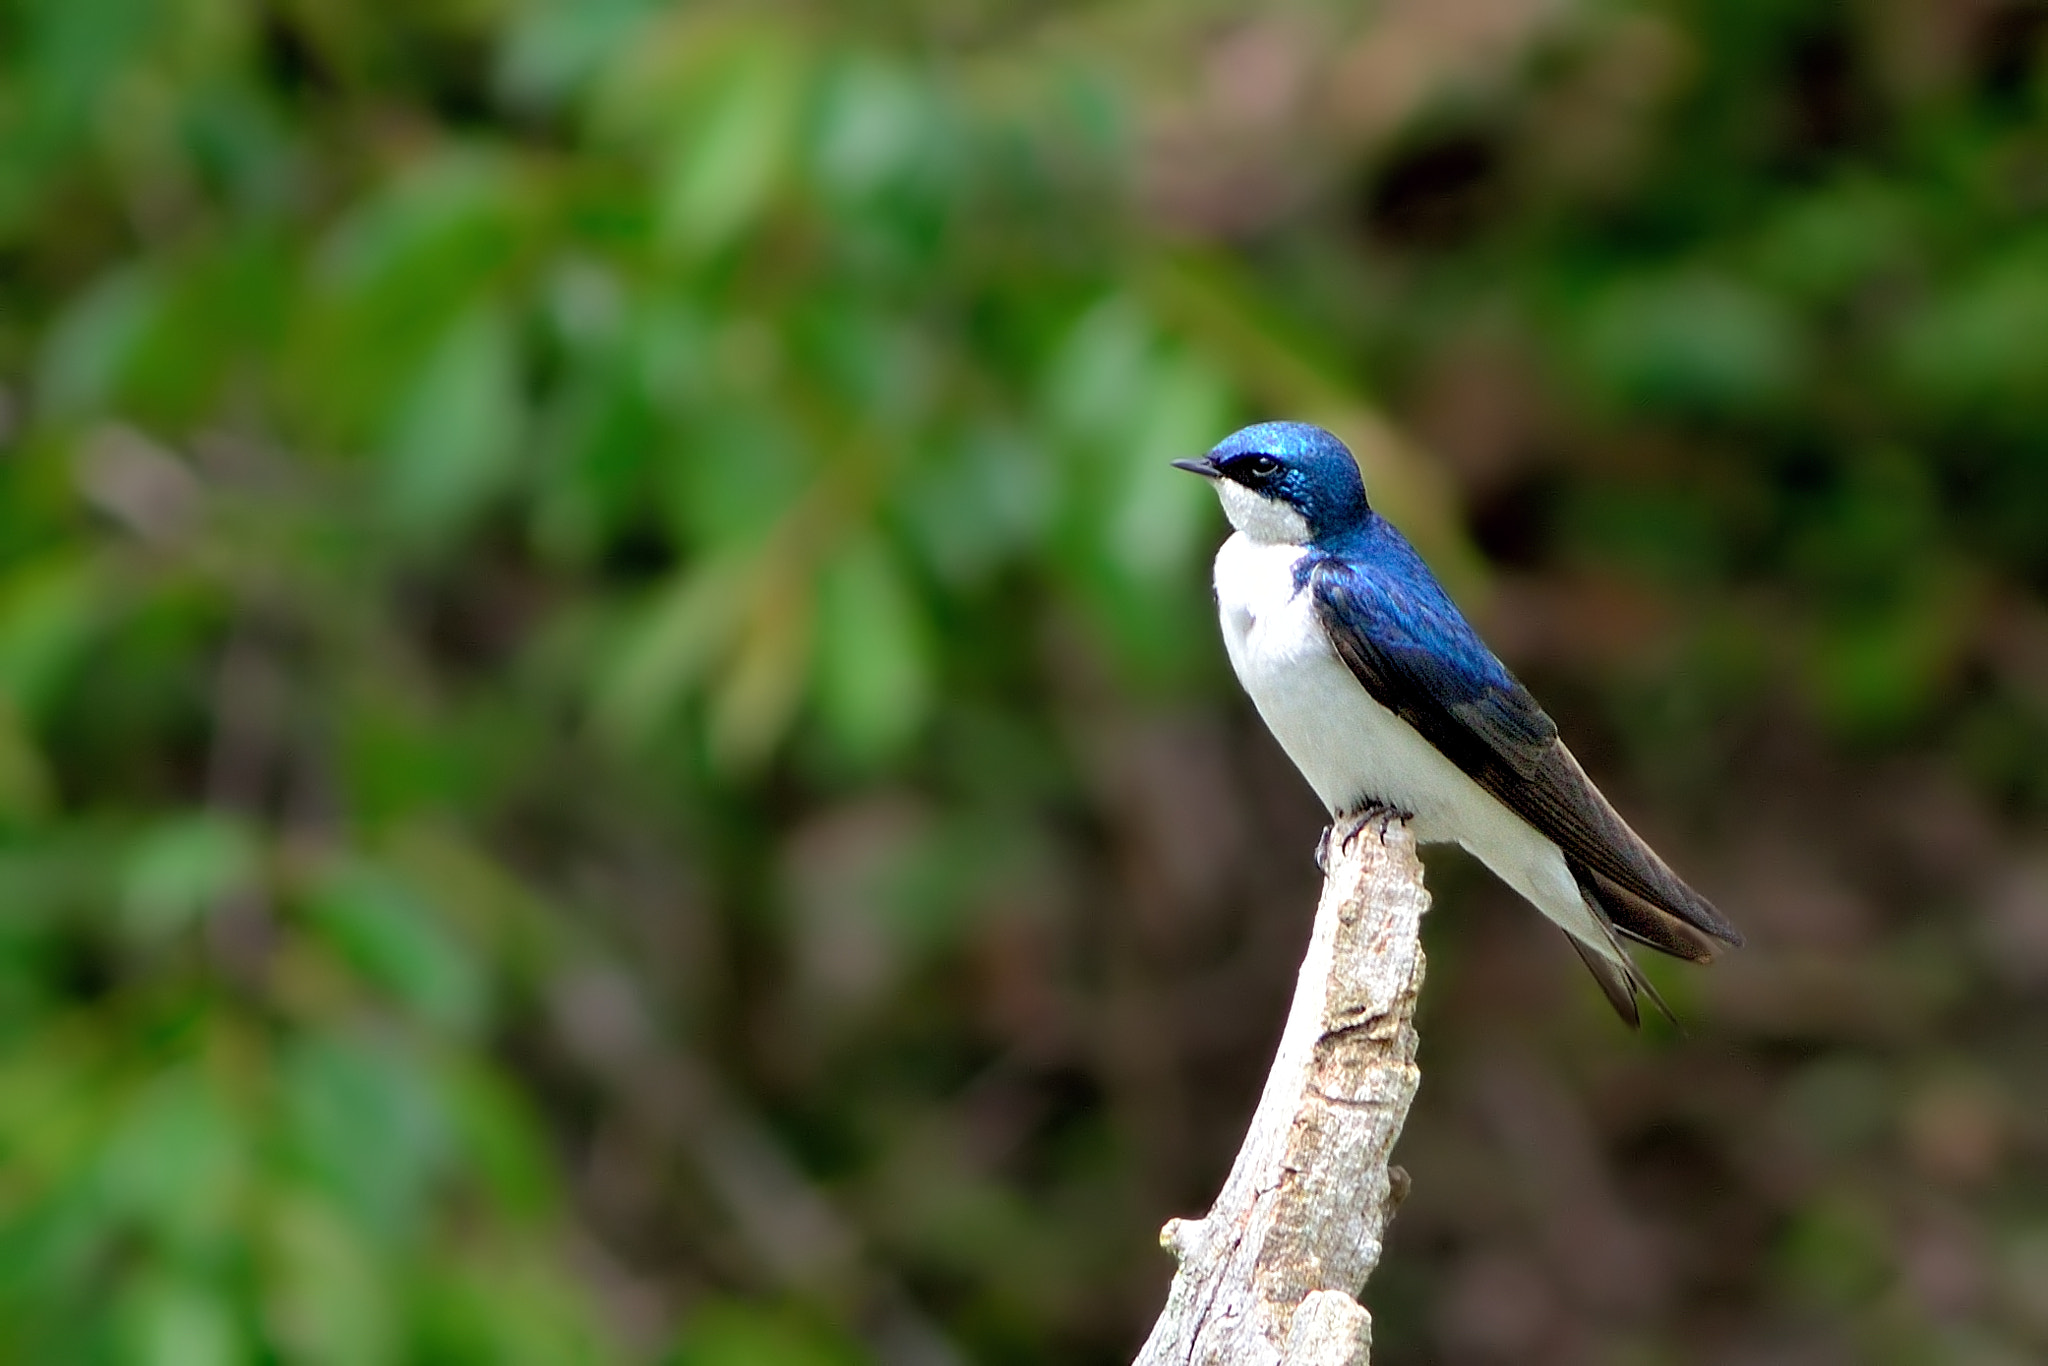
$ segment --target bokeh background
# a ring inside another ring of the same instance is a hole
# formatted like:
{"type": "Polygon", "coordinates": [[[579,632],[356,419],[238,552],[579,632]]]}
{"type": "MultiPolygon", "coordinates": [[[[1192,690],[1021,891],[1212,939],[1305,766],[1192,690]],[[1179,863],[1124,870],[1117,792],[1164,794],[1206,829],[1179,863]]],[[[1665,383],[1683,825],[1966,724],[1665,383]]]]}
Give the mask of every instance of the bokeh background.
{"type": "Polygon", "coordinates": [[[1228,677],[1205,581],[1222,523],[1205,488],[1165,466],[1253,418],[1319,419],[1358,449],[1378,505],[1408,530],[1638,825],[1752,937],[1709,971],[1652,966],[1685,1029],[1621,1030],[1556,934],[1457,854],[1432,855],[1422,1093],[1400,1153],[1415,1182],[1370,1295],[1383,1363],[2023,1363],[2048,1355],[2048,7],[2025,0],[1386,0],[1374,6],[991,0],[671,5],[642,0],[7,0],[0,4],[0,1361],[194,1366],[593,1362],[723,1366],[1119,1362],[1143,1337],[1170,1274],[1157,1226],[1205,1207],[1234,1151],[1276,1036],[1315,894],[1317,810],[1228,677]]]}

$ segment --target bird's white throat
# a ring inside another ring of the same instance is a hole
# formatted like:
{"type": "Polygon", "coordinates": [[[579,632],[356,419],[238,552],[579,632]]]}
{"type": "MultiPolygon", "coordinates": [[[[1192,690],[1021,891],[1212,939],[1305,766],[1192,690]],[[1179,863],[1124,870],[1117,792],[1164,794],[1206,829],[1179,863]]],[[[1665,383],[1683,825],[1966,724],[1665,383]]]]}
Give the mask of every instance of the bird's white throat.
{"type": "Polygon", "coordinates": [[[1263,545],[1303,545],[1309,540],[1309,526],[1301,514],[1281,500],[1263,495],[1229,479],[1221,479],[1215,483],[1221,503],[1231,525],[1253,542],[1263,545]]]}

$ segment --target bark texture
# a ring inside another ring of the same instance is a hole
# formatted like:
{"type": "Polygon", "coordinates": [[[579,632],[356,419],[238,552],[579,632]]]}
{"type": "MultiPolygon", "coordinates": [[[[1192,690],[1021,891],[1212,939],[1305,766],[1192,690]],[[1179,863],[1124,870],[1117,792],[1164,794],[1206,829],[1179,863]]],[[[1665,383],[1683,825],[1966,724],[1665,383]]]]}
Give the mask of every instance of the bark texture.
{"type": "Polygon", "coordinates": [[[1200,1220],[1170,1220],[1160,1238],[1180,1263],[1164,1310],[1136,1361],[1142,1366],[1367,1366],[1372,1318],[1356,1298],[1379,1259],[1385,1226],[1406,1189],[1406,1175],[1387,1162],[1419,1081],[1413,1015],[1424,971],[1418,924],[1429,903],[1411,832],[1399,818],[1375,812],[1337,822],[1328,842],[1327,874],[1309,946],[1277,1055],[1239,1155],[1210,1213],[1200,1220]]]}

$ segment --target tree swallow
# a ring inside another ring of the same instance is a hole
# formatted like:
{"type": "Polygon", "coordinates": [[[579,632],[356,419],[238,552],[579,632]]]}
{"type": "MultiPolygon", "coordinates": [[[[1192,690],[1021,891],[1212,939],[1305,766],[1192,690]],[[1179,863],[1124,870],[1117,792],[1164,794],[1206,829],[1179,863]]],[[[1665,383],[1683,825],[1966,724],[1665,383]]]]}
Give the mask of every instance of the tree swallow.
{"type": "Polygon", "coordinates": [[[1622,937],[1695,962],[1711,960],[1715,941],[1739,946],[1742,936],[1709,902],[1686,885],[1622,819],[1560,740],[1553,721],[1478,637],[1407,540],[1370,507],[1356,461],[1338,437],[1313,425],[1278,421],[1244,428],[1200,458],[1173,463],[1212,481],[1235,532],[1218,552],[1213,571],[1222,631],[1233,668],[1266,724],[1334,817],[1380,806],[1406,815],[1418,842],[1457,842],[1562,929],[1623,1020],[1638,1025],[1638,993],[1664,1006],[1623,945],[1622,937]]]}

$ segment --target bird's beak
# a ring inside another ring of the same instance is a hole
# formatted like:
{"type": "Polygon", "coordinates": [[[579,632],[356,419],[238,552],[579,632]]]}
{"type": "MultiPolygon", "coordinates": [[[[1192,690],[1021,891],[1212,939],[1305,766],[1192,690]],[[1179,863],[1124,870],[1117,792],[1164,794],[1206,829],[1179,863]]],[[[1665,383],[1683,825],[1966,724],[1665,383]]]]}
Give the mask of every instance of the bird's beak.
{"type": "Polygon", "coordinates": [[[1174,467],[1190,472],[1212,480],[1220,478],[1220,472],[1212,459],[1206,457],[1191,459],[1178,459],[1171,462],[1174,467]]]}

